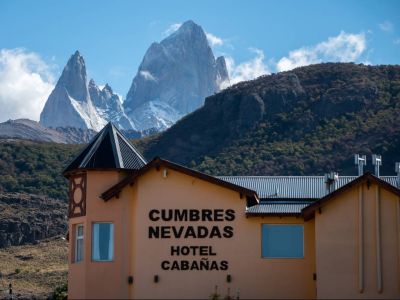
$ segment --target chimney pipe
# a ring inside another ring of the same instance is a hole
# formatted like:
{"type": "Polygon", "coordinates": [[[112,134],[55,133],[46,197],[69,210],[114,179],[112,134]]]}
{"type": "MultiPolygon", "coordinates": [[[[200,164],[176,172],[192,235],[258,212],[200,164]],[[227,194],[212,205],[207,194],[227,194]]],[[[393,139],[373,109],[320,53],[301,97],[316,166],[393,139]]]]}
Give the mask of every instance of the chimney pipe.
{"type": "Polygon", "coordinates": [[[362,155],[356,154],[354,156],[355,161],[355,165],[359,166],[358,167],[358,176],[359,176],[363,175],[363,171],[364,165],[365,167],[367,163],[366,159],[366,155],[360,156],[362,155]]]}
{"type": "Polygon", "coordinates": [[[337,187],[337,183],[339,178],[338,173],[334,172],[331,172],[324,175],[325,179],[326,190],[326,194],[328,194],[334,191],[337,187]]]}
{"type": "Polygon", "coordinates": [[[379,171],[380,167],[382,164],[382,160],[381,155],[379,155],[373,154],[372,157],[372,163],[375,167],[375,176],[380,177],[380,175],[379,171]]]}

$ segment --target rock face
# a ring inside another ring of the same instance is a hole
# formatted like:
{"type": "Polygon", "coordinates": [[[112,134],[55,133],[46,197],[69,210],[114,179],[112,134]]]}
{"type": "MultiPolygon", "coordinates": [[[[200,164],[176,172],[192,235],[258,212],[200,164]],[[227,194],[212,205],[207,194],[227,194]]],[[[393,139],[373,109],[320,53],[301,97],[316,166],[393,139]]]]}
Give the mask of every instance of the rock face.
{"type": "Polygon", "coordinates": [[[204,106],[189,115],[150,142],[145,147],[144,155],[148,158],[159,156],[213,175],[236,175],[240,174],[253,175],[302,175],[321,174],[329,170],[334,170],[342,174],[354,174],[355,169],[350,160],[354,153],[378,153],[385,157],[385,163],[381,170],[382,173],[391,173],[395,161],[397,161],[400,147],[400,129],[398,125],[400,118],[400,66],[368,66],[349,63],[325,63],[298,68],[291,71],[259,77],[258,79],[236,84],[206,99],[204,106]]]}
{"type": "Polygon", "coordinates": [[[0,248],[16,245],[21,245],[29,243],[33,243],[46,238],[67,234],[67,203],[58,200],[52,199],[46,197],[28,194],[12,193],[0,193],[0,248]]]}
{"type": "Polygon", "coordinates": [[[72,55],[64,69],[54,89],[50,95],[40,116],[40,123],[47,127],[73,127],[87,129],[100,130],[106,125],[108,121],[113,121],[122,129],[134,129],[132,125],[126,117],[123,112],[117,95],[113,94],[111,88],[101,90],[93,83],[89,86],[87,79],[85,63],[83,58],[77,50],[74,55],[72,55]],[[100,102],[101,106],[97,107],[96,104],[100,102]],[[118,104],[121,109],[118,111],[118,104]],[[93,95],[95,99],[90,98],[93,95]]]}
{"type": "Polygon", "coordinates": [[[94,136],[96,132],[90,129],[86,129],[71,127],[66,127],[48,128],[34,121],[27,119],[18,119],[16,120],[11,120],[1,123],[0,124],[0,139],[18,139],[38,141],[71,144],[78,144],[87,143],[94,136]]]}
{"type": "Polygon", "coordinates": [[[210,47],[203,29],[192,21],[187,21],[175,32],[159,43],[153,43],[147,51],[144,57],[125,100],[124,105],[125,111],[140,130],[147,130],[153,128],[160,130],[168,128],[183,116],[193,111],[203,105],[205,97],[209,96],[219,90],[222,82],[229,80],[224,57],[220,57],[216,60],[210,47]]]}
{"type": "Polygon", "coordinates": [[[118,95],[114,93],[111,87],[107,84],[101,89],[96,85],[93,79],[91,79],[88,86],[91,99],[97,111],[101,118],[112,122],[122,129],[129,130],[135,128],[134,124],[130,120],[125,114],[122,105],[122,103],[118,95]]]}

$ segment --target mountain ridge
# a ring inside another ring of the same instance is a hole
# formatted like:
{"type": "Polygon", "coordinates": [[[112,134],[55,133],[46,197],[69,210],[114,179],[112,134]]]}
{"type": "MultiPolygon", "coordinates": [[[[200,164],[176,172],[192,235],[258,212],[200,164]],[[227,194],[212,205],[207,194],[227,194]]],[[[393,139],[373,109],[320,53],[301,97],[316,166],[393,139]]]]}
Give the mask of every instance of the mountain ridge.
{"type": "Polygon", "coordinates": [[[160,42],[153,42],[146,52],[131,86],[123,103],[107,83],[103,88],[99,88],[93,79],[88,80],[86,69],[85,60],[78,50],[70,57],[56,85],[48,98],[40,115],[40,124],[50,128],[63,127],[74,127],[99,131],[110,121],[116,124],[120,129],[147,132],[162,131],[174,124],[178,120],[202,105],[205,97],[219,91],[221,86],[229,83],[229,77],[224,56],[215,58],[202,27],[190,20],[182,24],[180,28],[160,42]]]}
{"type": "MultiPolygon", "coordinates": [[[[334,170],[347,173],[352,171],[352,155],[357,152],[368,154],[375,152],[384,156],[389,155],[386,159],[394,163],[396,150],[400,148],[400,131],[397,125],[400,120],[400,66],[368,66],[349,63],[325,63],[298,68],[291,71],[262,76],[254,80],[236,84],[215,95],[206,98],[204,106],[181,120],[165,132],[151,139],[144,145],[146,157],[160,156],[214,175],[298,175],[320,174],[334,170]]],[[[385,165],[384,170],[394,169],[385,165]]]]}

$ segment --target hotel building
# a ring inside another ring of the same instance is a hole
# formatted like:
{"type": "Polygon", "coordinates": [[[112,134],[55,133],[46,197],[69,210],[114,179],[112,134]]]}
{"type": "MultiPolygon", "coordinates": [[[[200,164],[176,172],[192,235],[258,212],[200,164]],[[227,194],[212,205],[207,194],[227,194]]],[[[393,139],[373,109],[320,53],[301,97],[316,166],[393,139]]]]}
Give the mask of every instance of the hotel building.
{"type": "Polygon", "coordinates": [[[109,123],[70,164],[63,173],[69,180],[69,264],[68,287],[69,298],[192,299],[224,298],[228,296],[233,299],[302,298],[312,299],[327,298],[400,298],[400,192],[398,178],[394,176],[378,176],[368,173],[358,176],[249,176],[213,177],[159,158],[147,162],[121,132],[109,123]]]}

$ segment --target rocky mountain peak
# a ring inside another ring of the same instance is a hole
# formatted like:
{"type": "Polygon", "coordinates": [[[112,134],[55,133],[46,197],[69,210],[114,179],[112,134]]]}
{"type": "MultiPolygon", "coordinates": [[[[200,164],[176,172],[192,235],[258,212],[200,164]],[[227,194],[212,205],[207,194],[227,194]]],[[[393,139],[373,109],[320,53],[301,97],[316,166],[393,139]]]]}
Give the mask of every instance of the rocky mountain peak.
{"type": "Polygon", "coordinates": [[[111,85],[110,87],[108,83],[106,83],[102,90],[103,91],[107,92],[111,94],[113,94],[113,89],[112,91],[111,85]]]}
{"type": "Polygon", "coordinates": [[[83,58],[77,50],[74,55],[71,56],[67,63],[57,84],[58,85],[68,90],[69,96],[78,101],[88,102],[87,83],[87,79],[85,62],[83,58]]]}
{"type": "Polygon", "coordinates": [[[163,41],[165,43],[171,40],[179,38],[181,39],[185,39],[189,41],[192,40],[197,41],[201,41],[203,42],[207,40],[206,37],[205,33],[200,25],[199,25],[195,23],[191,20],[184,22],[178,29],[163,41]]]}
{"type": "Polygon", "coordinates": [[[84,58],[77,50],[70,58],[67,63],[54,89],[47,100],[40,117],[40,123],[47,127],[73,127],[87,129],[92,129],[99,132],[110,120],[123,129],[134,129],[134,127],[123,111],[118,95],[114,94],[108,83],[101,91],[93,79],[87,82],[86,68],[84,58]]]}
{"type": "Polygon", "coordinates": [[[230,82],[229,81],[229,76],[227,68],[226,63],[224,56],[221,56],[216,59],[216,66],[219,78],[218,79],[219,84],[220,88],[222,88],[228,86],[229,86],[230,82]]]}
{"type": "Polygon", "coordinates": [[[124,102],[125,109],[128,115],[141,130],[155,129],[159,131],[168,128],[183,116],[193,111],[203,105],[205,97],[213,94],[220,89],[220,83],[228,78],[225,61],[221,57],[217,62],[208,43],[206,35],[201,27],[190,20],[182,24],[179,29],[160,42],[151,44],[144,57],[124,102]]]}

